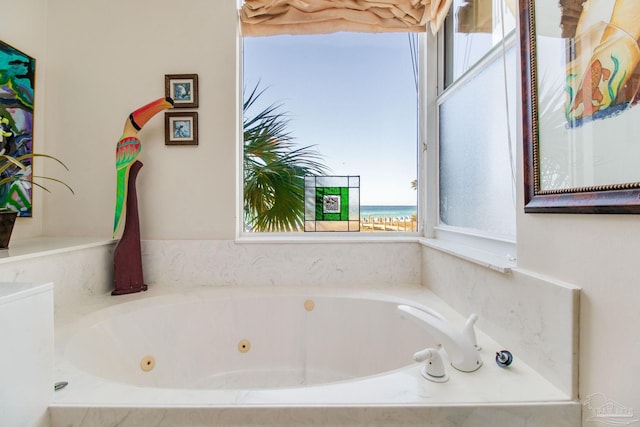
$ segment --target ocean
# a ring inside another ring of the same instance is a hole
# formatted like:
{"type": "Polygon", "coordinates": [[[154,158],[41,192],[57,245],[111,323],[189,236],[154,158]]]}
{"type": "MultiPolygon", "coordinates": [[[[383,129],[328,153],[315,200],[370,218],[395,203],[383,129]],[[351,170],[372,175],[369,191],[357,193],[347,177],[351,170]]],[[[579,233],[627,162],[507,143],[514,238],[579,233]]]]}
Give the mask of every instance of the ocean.
{"type": "Polygon", "coordinates": [[[390,217],[394,218],[399,217],[411,217],[412,214],[417,213],[417,206],[413,205],[360,205],[360,217],[390,217]]]}

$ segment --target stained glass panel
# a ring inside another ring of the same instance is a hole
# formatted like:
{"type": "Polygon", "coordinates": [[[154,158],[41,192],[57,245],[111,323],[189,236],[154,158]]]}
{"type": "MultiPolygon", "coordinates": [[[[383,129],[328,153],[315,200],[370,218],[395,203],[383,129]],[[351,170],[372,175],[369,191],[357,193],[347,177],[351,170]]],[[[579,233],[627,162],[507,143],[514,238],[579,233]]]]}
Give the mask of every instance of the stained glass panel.
{"type": "Polygon", "coordinates": [[[305,232],[336,231],[360,231],[360,223],[359,176],[305,176],[305,232]]]}

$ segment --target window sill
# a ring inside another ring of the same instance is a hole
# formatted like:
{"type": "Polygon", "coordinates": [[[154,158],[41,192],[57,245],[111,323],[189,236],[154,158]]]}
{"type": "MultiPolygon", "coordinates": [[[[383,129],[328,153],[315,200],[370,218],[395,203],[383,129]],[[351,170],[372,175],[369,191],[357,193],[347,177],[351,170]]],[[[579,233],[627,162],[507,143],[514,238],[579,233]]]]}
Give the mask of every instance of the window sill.
{"type": "Polygon", "coordinates": [[[516,261],[514,257],[506,255],[501,255],[465,245],[458,242],[449,241],[444,239],[438,239],[420,238],[418,240],[420,244],[440,251],[448,254],[482,266],[498,272],[508,274],[512,269],[516,267],[516,261]]]}
{"type": "Polygon", "coordinates": [[[516,259],[509,255],[499,255],[498,253],[466,245],[459,242],[446,239],[433,239],[421,237],[416,233],[376,233],[375,236],[369,233],[363,236],[358,233],[350,233],[333,232],[329,233],[315,233],[311,235],[303,233],[266,233],[262,235],[242,235],[237,237],[235,241],[239,244],[324,244],[379,243],[417,243],[499,272],[508,274],[516,265],[516,259]]]}
{"type": "Polygon", "coordinates": [[[383,242],[402,243],[416,243],[419,237],[418,233],[401,232],[403,233],[389,232],[372,233],[352,232],[326,232],[322,233],[252,233],[242,234],[236,238],[236,243],[243,244],[262,244],[266,243],[271,244],[292,244],[296,243],[313,244],[352,243],[379,243],[383,242]]]}

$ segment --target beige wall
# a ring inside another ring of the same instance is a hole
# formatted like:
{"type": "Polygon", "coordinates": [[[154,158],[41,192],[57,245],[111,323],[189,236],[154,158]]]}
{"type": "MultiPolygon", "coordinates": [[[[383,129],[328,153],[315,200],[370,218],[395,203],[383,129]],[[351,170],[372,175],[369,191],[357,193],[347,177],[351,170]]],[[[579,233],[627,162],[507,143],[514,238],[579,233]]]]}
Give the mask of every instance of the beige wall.
{"type": "MultiPolygon", "coordinates": [[[[599,405],[606,398],[617,402],[627,408],[633,409],[637,419],[640,412],[640,397],[637,380],[640,376],[640,272],[640,215],[603,215],[523,214],[522,165],[520,161],[518,167],[519,185],[517,228],[518,267],[525,271],[531,271],[581,288],[580,303],[579,399],[585,403],[591,395],[599,405]]],[[[597,422],[586,420],[590,414],[587,407],[583,412],[583,425],[602,425],[597,422]]],[[[520,148],[517,155],[522,159],[520,148]]]]}
{"type": "Polygon", "coordinates": [[[199,129],[200,146],[164,146],[164,114],[157,115],[138,133],[144,147],[139,159],[145,164],[138,177],[138,196],[143,239],[218,239],[234,237],[235,200],[236,36],[235,1],[192,0],[181,2],[158,0],[151,2],[124,0],[50,0],[49,5],[47,43],[48,71],[47,75],[46,130],[53,151],[67,162],[70,167],[75,196],[60,191],[47,199],[45,229],[51,233],[66,235],[88,235],[111,236],[115,195],[115,147],[128,114],[138,107],[164,95],[164,74],[198,73],[200,86],[199,129]]]}
{"type": "MultiPolygon", "coordinates": [[[[47,234],[110,236],[114,195],[114,148],[128,112],[163,94],[164,73],[198,73],[200,77],[200,147],[164,147],[162,117],[155,117],[140,134],[144,147],[141,159],[145,165],[138,180],[143,239],[231,239],[234,235],[235,208],[236,58],[235,0],[142,1],[122,0],[0,0],[0,38],[38,58],[36,147],[63,158],[72,170],[69,179],[77,194],[71,197],[62,189],[36,203],[34,219],[20,221],[17,233],[24,236],[39,234],[42,223],[47,234]],[[46,220],[42,220],[41,210],[47,209],[46,220]]],[[[584,215],[524,215],[520,204],[518,218],[518,264],[523,269],[581,287],[581,317],[580,394],[583,399],[596,392],[640,412],[640,396],[636,380],[640,377],[640,279],[640,216],[584,215]]]]}
{"type": "Polygon", "coordinates": [[[580,374],[580,397],[583,401],[590,395],[599,393],[629,408],[633,408],[636,414],[640,411],[640,397],[637,380],[640,376],[640,265],[638,258],[640,251],[640,216],[588,215],[521,215],[518,219],[518,244],[519,266],[574,284],[582,288],[580,321],[581,325],[579,366],[580,374]]]}

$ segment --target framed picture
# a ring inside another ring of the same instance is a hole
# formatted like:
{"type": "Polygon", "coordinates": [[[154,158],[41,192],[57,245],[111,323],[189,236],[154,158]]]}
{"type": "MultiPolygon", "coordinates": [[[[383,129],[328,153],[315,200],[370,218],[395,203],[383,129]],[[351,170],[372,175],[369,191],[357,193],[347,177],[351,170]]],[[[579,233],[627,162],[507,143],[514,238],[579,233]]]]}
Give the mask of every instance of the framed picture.
{"type": "Polygon", "coordinates": [[[165,112],[165,145],[198,145],[198,112],[165,112]]]}
{"type": "Polygon", "coordinates": [[[525,191],[525,213],[595,213],[640,214],[640,113],[640,49],[634,34],[640,34],[640,1],[616,0],[606,2],[553,0],[520,0],[520,23],[525,191]]]}
{"type": "Polygon", "coordinates": [[[165,97],[171,97],[174,101],[174,108],[194,108],[198,107],[198,74],[173,74],[171,75],[165,75],[165,97]]]}
{"type": "MultiPolygon", "coordinates": [[[[15,157],[33,154],[33,134],[35,83],[36,60],[28,55],[5,43],[0,40],[0,150],[3,154],[15,157]]],[[[21,170],[14,166],[7,167],[0,174],[0,179],[19,176],[23,179],[10,180],[0,186],[0,208],[18,212],[19,217],[32,217],[32,158],[27,158],[21,162],[26,166],[26,170],[21,170]]]]}

